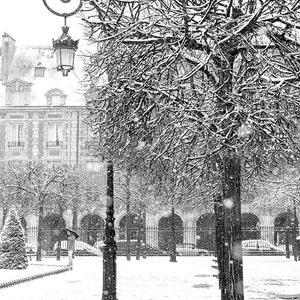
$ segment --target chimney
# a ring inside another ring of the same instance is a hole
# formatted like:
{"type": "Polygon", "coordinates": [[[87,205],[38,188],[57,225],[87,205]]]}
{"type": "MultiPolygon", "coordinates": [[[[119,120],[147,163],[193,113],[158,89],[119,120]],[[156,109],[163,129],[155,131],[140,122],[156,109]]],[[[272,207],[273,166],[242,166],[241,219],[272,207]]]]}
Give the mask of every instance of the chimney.
{"type": "Polygon", "coordinates": [[[9,34],[5,33],[2,35],[2,39],[1,64],[1,68],[0,79],[3,83],[7,82],[8,79],[15,52],[15,41],[9,34]]]}

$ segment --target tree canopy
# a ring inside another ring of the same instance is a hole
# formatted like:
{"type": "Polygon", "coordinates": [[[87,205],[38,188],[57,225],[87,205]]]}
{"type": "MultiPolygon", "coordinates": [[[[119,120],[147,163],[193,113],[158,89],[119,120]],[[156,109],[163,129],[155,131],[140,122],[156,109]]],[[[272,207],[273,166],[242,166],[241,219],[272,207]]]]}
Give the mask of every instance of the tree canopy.
{"type": "Polygon", "coordinates": [[[220,179],[219,169],[223,159],[230,152],[237,153],[242,160],[244,182],[269,172],[271,168],[293,162],[299,155],[298,141],[299,87],[299,20],[300,6],[298,1],[226,1],[222,0],[212,1],[199,0],[113,1],[91,1],[86,7],[86,32],[90,41],[97,45],[97,50],[92,53],[87,67],[89,90],[87,94],[91,120],[95,130],[103,137],[104,149],[109,149],[109,155],[127,163],[133,168],[153,168],[156,179],[172,170],[176,170],[179,180],[183,182],[189,180],[204,182],[214,188],[220,179]]]}

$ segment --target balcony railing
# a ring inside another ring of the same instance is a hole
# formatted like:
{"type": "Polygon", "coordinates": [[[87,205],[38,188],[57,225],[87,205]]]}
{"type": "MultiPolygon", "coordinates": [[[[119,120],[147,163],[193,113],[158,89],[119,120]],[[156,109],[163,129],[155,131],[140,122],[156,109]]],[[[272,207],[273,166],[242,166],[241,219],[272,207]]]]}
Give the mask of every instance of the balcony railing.
{"type": "Polygon", "coordinates": [[[63,146],[63,142],[61,141],[47,141],[46,143],[47,147],[61,147],[63,146]]]}
{"type": "Polygon", "coordinates": [[[20,141],[9,141],[8,143],[8,147],[24,147],[25,143],[26,142],[20,141]]]}

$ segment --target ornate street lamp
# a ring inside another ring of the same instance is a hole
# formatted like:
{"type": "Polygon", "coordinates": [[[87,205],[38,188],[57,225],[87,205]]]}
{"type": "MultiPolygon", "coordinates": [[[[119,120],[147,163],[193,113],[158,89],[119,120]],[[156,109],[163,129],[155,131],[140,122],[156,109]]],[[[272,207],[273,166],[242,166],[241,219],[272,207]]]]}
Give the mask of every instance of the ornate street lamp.
{"type": "Polygon", "coordinates": [[[53,40],[53,44],[54,52],[56,57],[57,71],[62,71],[63,76],[67,76],[70,71],[74,69],[74,63],[75,53],[78,47],[78,40],[76,41],[72,39],[68,33],[69,27],[67,26],[63,26],[62,29],[63,32],[61,36],[57,40],[53,40]]]}
{"type": "MultiPolygon", "coordinates": [[[[103,256],[103,287],[102,300],[117,300],[116,291],[116,254],[117,250],[115,238],[114,219],[115,221],[114,214],[114,172],[112,160],[108,159],[107,166],[107,187],[106,220],[104,239],[103,256]]],[[[76,9],[68,13],[60,13],[50,8],[46,1],[47,0],[43,0],[43,3],[50,12],[58,16],[64,17],[64,25],[62,28],[63,32],[60,38],[56,40],[53,40],[53,45],[57,63],[57,70],[62,72],[63,76],[67,76],[70,70],[74,70],[74,58],[78,45],[78,41],[73,40],[68,33],[68,28],[66,25],[66,21],[67,17],[74,15],[79,12],[83,4],[83,0],[77,0],[79,3],[76,9]]],[[[68,3],[72,0],[59,0],[63,3],[68,3]]]]}
{"type": "MultiPolygon", "coordinates": [[[[46,0],[42,0],[47,9],[52,13],[56,15],[64,18],[64,25],[62,28],[63,34],[56,40],[53,39],[53,45],[54,51],[56,58],[56,67],[57,71],[62,71],[63,76],[67,76],[70,71],[74,69],[74,63],[75,53],[78,47],[79,40],[74,41],[68,33],[69,28],[66,24],[67,17],[74,15],[79,12],[83,4],[83,0],[79,0],[79,3],[76,9],[70,12],[66,13],[60,13],[54,10],[47,4],[46,0]]],[[[59,0],[63,3],[68,3],[72,0],[59,0]]]]}

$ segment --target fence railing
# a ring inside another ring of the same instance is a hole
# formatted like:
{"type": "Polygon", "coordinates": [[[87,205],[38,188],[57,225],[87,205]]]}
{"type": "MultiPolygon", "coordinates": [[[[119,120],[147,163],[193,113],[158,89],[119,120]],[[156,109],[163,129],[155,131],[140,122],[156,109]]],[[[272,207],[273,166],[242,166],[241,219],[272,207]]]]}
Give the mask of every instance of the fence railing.
{"type": "MultiPolygon", "coordinates": [[[[117,245],[119,249],[118,254],[124,256],[127,236],[128,233],[131,241],[130,249],[133,255],[140,240],[144,250],[150,255],[159,255],[168,254],[172,246],[173,241],[172,237],[174,236],[175,242],[177,249],[177,254],[182,255],[199,255],[199,249],[205,250],[201,255],[205,254],[205,252],[212,253],[216,251],[215,228],[186,227],[176,228],[173,236],[171,228],[164,229],[157,227],[146,227],[139,230],[132,228],[126,232],[124,228],[115,228],[117,245]]],[[[257,250],[263,250],[267,253],[261,253],[262,255],[267,254],[268,247],[272,246],[277,247],[285,251],[288,249],[291,251],[296,238],[299,234],[299,228],[266,226],[242,228],[242,232],[243,246],[247,247],[252,251],[254,246],[253,240],[265,241],[256,244],[257,250]],[[248,239],[252,241],[250,246],[245,246],[248,239]]],[[[97,229],[91,228],[79,228],[75,231],[79,234],[78,240],[92,247],[94,246],[99,249],[103,243],[104,233],[104,228],[97,229]]],[[[45,251],[54,251],[56,243],[62,239],[61,230],[57,229],[42,229],[42,249],[45,251]]],[[[26,238],[27,242],[33,245],[37,245],[37,239],[38,227],[26,228],[26,238]]]]}

